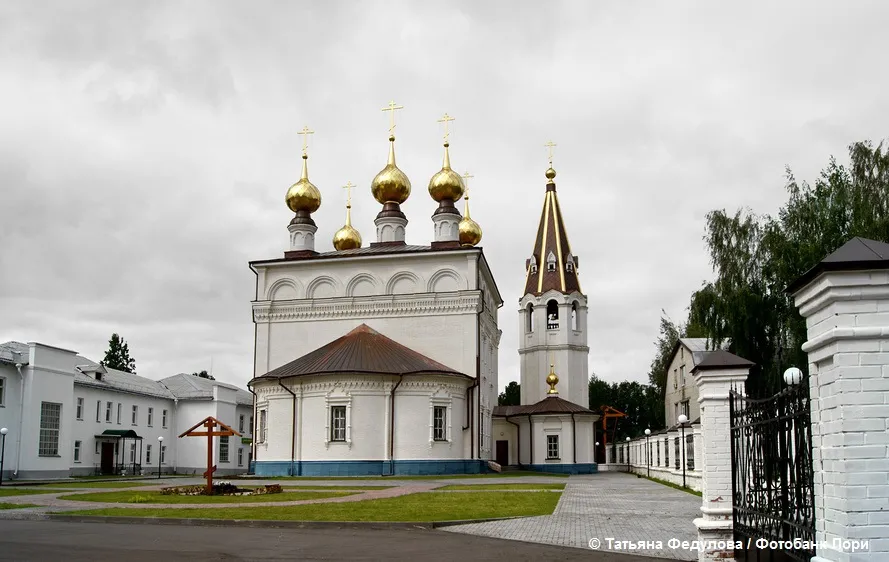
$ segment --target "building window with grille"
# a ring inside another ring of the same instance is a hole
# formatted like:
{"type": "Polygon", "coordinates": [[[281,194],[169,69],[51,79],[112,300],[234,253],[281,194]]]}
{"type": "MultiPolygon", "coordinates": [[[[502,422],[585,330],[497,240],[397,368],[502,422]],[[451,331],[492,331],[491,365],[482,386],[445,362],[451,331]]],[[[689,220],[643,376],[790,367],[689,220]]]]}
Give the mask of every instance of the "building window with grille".
{"type": "Polygon", "coordinates": [[[112,422],[112,415],[113,403],[111,402],[107,402],[106,405],[105,420],[108,424],[112,422]]]}
{"type": "Polygon", "coordinates": [[[163,428],[167,428],[167,410],[163,408],[162,413],[162,426],[163,428]]]}
{"type": "Polygon", "coordinates": [[[133,425],[137,425],[138,413],[138,406],[133,404],[132,409],[131,424],[133,425]]]}
{"type": "MultiPolygon", "coordinates": [[[[79,397],[76,403],[76,420],[83,420],[84,399],[79,397]]],[[[0,405],[2,405],[2,398],[0,398],[0,405]]],[[[2,379],[0,379],[0,385],[2,385],[2,379]]],[[[2,394],[2,389],[0,389],[0,394],[2,394]]]]}
{"type": "Polygon", "coordinates": [[[81,463],[81,451],[82,441],[74,441],[73,461],[76,463],[81,463]]]}
{"type": "Polygon", "coordinates": [[[153,408],[149,407],[147,412],[148,416],[147,423],[148,427],[152,427],[153,425],[153,408]]]}
{"type": "Polygon", "coordinates": [[[257,438],[258,437],[257,441],[260,443],[265,443],[266,439],[267,429],[267,410],[264,409],[259,411],[259,425],[257,433],[258,433],[257,438]]]}
{"type": "Polygon", "coordinates": [[[446,430],[446,416],[447,408],[444,406],[434,406],[433,423],[433,440],[438,441],[447,441],[446,430]]]}
{"type": "Polygon", "coordinates": [[[148,444],[147,446],[146,444],[146,454],[145,459],[146,465],[150,465],[151,463],[151,453],[152,445],[148,444]]]}
{"type": "Polygon", "coordinates": [[[559,459],[559,435],[547,435],[547,460],[555,460],[559,459]]]}
{"type": "Polygon", "coordinates": [[[240,415],[239,418],[239,433],[244,433],[244,429],[245,417],[244,415],[240,415]]]}
{"type": "Polygon", "coordinates": [[[38,456],[59,456],[59,440],[62,403],[41,402],[40,422],[38,452],[38,456]]]}
{"type": "Polygon", "coordinates": [[[331,432],[330,441],[346,441],[346,406],[331,406],[331,432]]]}
{"type": "Polygon", "coordinates": [[[229,463],[229,436],[221,436],[219,443],[219,463],[229,463]]]}
{"type": "Polygon", "coordinates": [[[239,446],[237,454],[238,464],[239,467],[243,466],[243,453],[244,449],[240,447],[239,446]]]}
{"type": "Polygon", "coordinates": [[[693,434],[691,434],[686,436],[686,466],[689,471],[693,471],[695,466],[694,459],[694,438],[693,434]]]}

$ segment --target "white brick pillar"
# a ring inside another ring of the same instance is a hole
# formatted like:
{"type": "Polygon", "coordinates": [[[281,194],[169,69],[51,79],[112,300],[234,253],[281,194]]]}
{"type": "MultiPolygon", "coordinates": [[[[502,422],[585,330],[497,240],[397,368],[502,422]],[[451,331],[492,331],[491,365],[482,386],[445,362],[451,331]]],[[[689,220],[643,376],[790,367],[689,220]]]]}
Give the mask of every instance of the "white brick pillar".
{"type": "Polygon", "coordinates": [[[889,560],[889,419],[889,263],[889,245],[854,238],[791,286],[799,312],[806,319],[808,341],[801,347],[808,355],[811,408],[816,536],[817,549],[814,562],[872,562],[889,560]],[[882,249],[883,260],[867,259],[867,253],[855,255],[862,247],[882,249]]]}
{"type": "MultiPolygon", "coordinates": [[[[733,538],[732,507],[732,471],[730,441],[729,393],[732,388],[742,388],[753,363],[724,351],[715,351],[708,354],[692,371],[698,390],[701,415],[700,428],[700,457],[695,457],[695,472],[700,471],[702,491],[702,517],[693,520],[702,545],[714,544],[718,541],[731,542],[733,538]]],[[[734,560],[734,549],[706,550],[698,551],[698,561],[725,560],[734,560]]],[[[680,450],[684,453],[686,449],[685,443],[680,443],[680,450]]],[[[694,431],[686,428],[686,436],[694,431]]]]}

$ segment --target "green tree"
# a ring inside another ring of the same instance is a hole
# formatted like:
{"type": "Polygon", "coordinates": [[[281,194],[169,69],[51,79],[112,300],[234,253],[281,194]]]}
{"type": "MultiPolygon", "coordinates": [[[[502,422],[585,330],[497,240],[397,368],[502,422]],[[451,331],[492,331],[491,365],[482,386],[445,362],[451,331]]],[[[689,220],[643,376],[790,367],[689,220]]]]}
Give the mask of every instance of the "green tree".
{"type": "Polygon", "coordinates": [[[875,148],[869,140],[849,146],[850,165],[839,165],[833,156],[813,185],[797,181],[791,171],[787,170],[787,200],[775,217],[739,210],[733,216],[720,209],[708,214],[705,239],[716,278],[691,295],[689,322],[717,345],[729,340],[731,351],[758,364],[748,380],[747,391],[755,396],[767,395],[780,388],[782,371],[791,365],[807,369],[807,359],[800,346],[806,339],[806,325],[785,289],[793,281],[851,238],[857,236],[884,241],[889,240],[889,155],[880,143],[875,148]]]}
{"type": "Polygon", "coordinates": [[[215,378],[209,374],[206,370],[201,370],[203,371],[192,373],[193,377],[194,376],[211,380],[215,380],[215,378]]]}
{"type": "Polygon", "coordinates": [[[662,315],[660,321],[660,331],[657,340],[654,342],[657,350],[655,357],[652,361],[648,375],[649,383],[658,389],[663,397],[666,386],[668,364],[672,350],[680,337],[681,326],[677,326],[662,309],[662,315]]]}
{"type": "Polygon", "coordinates": [[[136,374],[136,367],[135,360],[129,356],[128,344],[117,333],[113,333],[109,342],[109,346],[105,353],[104,359],[100,363],[105,367],[136,374]]]}
{"type": "Polygon", "coordinates": [[[520,405],[521,398],[520,391],[520,384],[512,380],[499,395],[498,400],[498,405],[503,406],[520,405]]]}

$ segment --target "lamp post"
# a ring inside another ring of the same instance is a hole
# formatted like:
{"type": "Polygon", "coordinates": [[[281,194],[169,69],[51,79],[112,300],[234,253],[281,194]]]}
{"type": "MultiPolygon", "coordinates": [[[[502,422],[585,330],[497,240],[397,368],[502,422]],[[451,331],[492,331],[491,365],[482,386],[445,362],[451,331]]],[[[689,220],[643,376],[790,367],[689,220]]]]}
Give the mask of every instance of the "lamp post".
{"type": "Polygon", "coordinates": [[[682,487],[686,488],[686,446],[684,428],[684,424],[688,422],[688,418],[685,414],[681,414],[677,420],[681,429],[681,435],[680,458],[682,466],[683,482],[682,487]]]}
{"type": "Polygon", "coordinates": [[[596,441],[595,444],[595,449],[594,458],[595,462],[598,462],[598,447],[600,446],[600,442],[596,441]]]}
{"type": "Polygon", "coordinates": [[[629,474],[630,472],[630,443],[631,439],[630,437],[626,437],[627,449],[626,453],[627,455],[627,468],[629,474]]]}
{"type": "Polygon", "coordinates": [[[2,427],[4,428],[0,428],[0,486],[2,486],[3,472],[4,466],[5,444],[6,436],[8,432],[8,428],[2,427]]]}
{"type": "Polygon", "coordinates": [[[158,454],[158,479],[162,478],[161,477],[161,473],[162,451],[162,444],[164,440],[164,436],[158,436],[157,440],[159,445],[158,454]]]}
{"type": "Polygon", "coordinates": [[[649,437],[650,439],[651,430],[647,428],[644,432],[646,436],[646,446],[647,474],[650,478],[650,444],[649,437]]]}

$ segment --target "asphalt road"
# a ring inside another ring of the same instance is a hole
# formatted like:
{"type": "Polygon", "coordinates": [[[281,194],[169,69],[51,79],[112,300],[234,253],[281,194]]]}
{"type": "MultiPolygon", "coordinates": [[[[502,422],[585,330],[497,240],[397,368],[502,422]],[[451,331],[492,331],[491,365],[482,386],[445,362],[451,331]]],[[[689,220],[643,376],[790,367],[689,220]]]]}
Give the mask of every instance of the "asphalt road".
{"type": "Polygon", "coordinates": [[[431,530],[379,529],[291,529],[204,527],[142,524],[74,523],[65,522],[0,520],[0,560],[29,561],[74,561],[157,562],[227,560],[340,560],[471,561],[538,561],[543,560],[617,562],[653,562],[651,558],[472,536],[431,530]]]}

